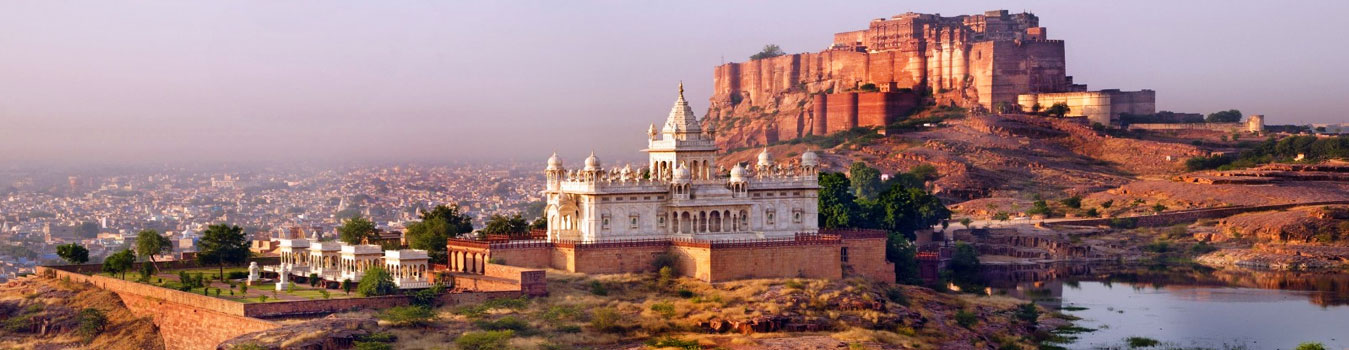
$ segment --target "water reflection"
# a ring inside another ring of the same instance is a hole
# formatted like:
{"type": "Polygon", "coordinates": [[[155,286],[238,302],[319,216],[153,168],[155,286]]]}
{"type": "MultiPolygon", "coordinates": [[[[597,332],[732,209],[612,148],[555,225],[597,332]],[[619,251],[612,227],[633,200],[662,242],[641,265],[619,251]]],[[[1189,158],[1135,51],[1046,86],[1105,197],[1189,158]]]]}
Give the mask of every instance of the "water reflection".
{"type": "Polygon", "coordinates": [[[1062,284],[1052,282],[1064,282],[1070,286],[1079,281],[1094,281],[1109,285],[1121,282],[1135,288],[1145,287],[1178,290],[1208,287],[1242,287],[1246,288],[1311,292],[1306,294],[1308,301],[1322,307],[1349,305],[1349,274],[1333,273],[1278,271],[1261,271],[1242,269],[1214,269],[1198,265],[1174,266],[1141,266],[1110,264],[1085,265],[1049,264],[1034,265],[1015,265],[987,266],[985,276],[993,288],[1017,297],[1045,301],[1062,296],[1062,284]]]}
{"type": "Polygon", "coordinates": [[[1320,342],[1332,349],[1349,348],[1349,335],[1344,328],[1349,322],[1349,274],[1258,271],[1239,269],[1216,269],[1194,266],[1041,265],[1033,268],[1025,266],[992,266],[986,273],[995,292],[1035,301],[1045,307],[1062,309],[1065,313],[1082,318],[1076,325],[1097,330],[1075,335],[1079,339],[1066,347],[1073,349],[1120,348],[1124,338],[1138,336],[1158,339],[1168,344],[1167,348],[1202,348],[1289,349],[1304,341],[1320,342]]]}

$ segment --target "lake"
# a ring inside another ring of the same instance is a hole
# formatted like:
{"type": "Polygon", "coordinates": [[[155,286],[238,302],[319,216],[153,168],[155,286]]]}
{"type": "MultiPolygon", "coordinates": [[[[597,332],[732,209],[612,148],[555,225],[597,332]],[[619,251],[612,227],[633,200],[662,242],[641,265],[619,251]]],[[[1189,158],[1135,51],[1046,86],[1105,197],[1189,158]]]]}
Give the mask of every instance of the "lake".
{"type": "Polygon", "coordinates": [[[1037,275],[1028,271],[1003,275],[1004,280],[992,283],[1002,293],[1033,300],[1047,308],[1063,308],[1064,313],[1082,318],[1074,325],[1097,330],[1072,335],[1078,340],[1062,346],[1072,349],[1126,348],[1123,340],[1128,337],[1146,337],[1162,341],[1166,348],[1237,349],[1290,349],[1303,342],[1320,342],[1330,349],[1349,349],[1349,274],[1336,274],[1234,270],[1215,270],[1199,267],[1155,267],[1149,268],[1081,268],[1044,272],[1039,278],[1016,280],[1016,276],[1037,275]]]}

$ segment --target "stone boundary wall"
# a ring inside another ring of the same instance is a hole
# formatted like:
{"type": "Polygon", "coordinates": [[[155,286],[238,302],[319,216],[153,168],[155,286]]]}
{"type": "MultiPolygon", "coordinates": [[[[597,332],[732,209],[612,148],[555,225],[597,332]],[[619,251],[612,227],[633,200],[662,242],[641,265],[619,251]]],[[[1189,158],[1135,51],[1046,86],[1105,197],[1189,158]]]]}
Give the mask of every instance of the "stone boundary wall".
{"type": "Polygon", "coordinates": [[[1227,133],[1234,132],[1246,131],[1246,127],[1245,123],[1205,123],[1137,123],[1128,125],[1128,130],[1150,130],[1154,131],[1171,130],[1205,130],[1227,132],[1227,133]]]}
{"type": "Polygon", "coordinates": [[[764,278],[784,278],[795,277],[838,280],[843,278],[840,256],[841,240],[831,245],[815,245],[729,248],[707,248],[710,262],[708,282],[721,282],[741,279],[764,278]]]}
{"type": "MultiPolygon", "coordinates": [[[[78,265],[51,265],[50,268],[89,275],[95,275],[102,272],[102,264],[80,264],[78,265]]],[[[162,261],[155,264],[162,269],[182,269],[213,268],[217,266],[205,266],[198,264],[192,260],[176,260],[172,261],[162,261]]],[[[260,266],[265,265],[272,265],[279,264],[279,257],[261,257],[249,259],[250,262],[257,262],[260,266]]],[[[150,262],[135,262],[128,271],[133,273],[139,271],[141,264],[147,264],[150,262]]],[[[245,265],[225,268],[233,268],[247,266],[245,265]]]]}
{"type": "Polygon", "coordinates": [[[244,316],[244,304],[227,300],[102,276],[81,274],[52,267],[38,266],[36,270],[39,276],[85,283],[116,293],[132,313],[144,317],[150,317],[158,328],[168,350],[206,350],[215,349],[216,344],[240,335],[279,327],[281,325],[268,321],[244,316]]]}
{"type": "Polygon", "coordinates": [[[1254,206],[1245,206],[1189,210],[1185,211],[1167,212],[1153,215],[1113,218],[1107,218],[1068,220],[1046,222],[1045,225],[1068,226],[1109,226],[1111,219],[1130,219],[1135,220],[1135,225],[1142,227],[1166,226],[1197,221],[1199,219],[1220,218],[1248,212],[1284,210],[1296,207],[1309,206],[1349,204],[1349,200],[1330,201],[1254,206]]]}

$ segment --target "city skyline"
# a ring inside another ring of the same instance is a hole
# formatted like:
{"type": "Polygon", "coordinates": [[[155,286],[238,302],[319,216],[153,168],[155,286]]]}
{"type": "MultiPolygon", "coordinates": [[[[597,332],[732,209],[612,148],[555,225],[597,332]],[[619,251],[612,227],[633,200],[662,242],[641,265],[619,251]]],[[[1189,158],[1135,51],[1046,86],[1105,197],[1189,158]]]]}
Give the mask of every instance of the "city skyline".
{"type": "Polygon", "coordinates": [[[696,115],[704,116],[715,64],[743,61],[765,44],[776,43],[789,53],[819,51],[829,43],[828,33],[861,29],[869,19],[909,12],[956,14],[996,9],[1037,13],[1053,38],[1067,41],[1068,74],[1094,88],[1153,89],[1158,92],[1157,110],[1204,113],[1232,108],[1267,116],[1272,124],[1337,123],[1345,119],[1323,112],[1343,109],[1348,88],[1332,80],[1348,72],[1332,60],[1336,53],[1304,54],[1339,37],[1332,16],[1345,5],[1327,2],[1283,4],[1218,2],[1087,4],[1048,2],[929,4],[850,3],[823,8],[808,2],[763,4],[624,4],[620,3],[402,4],[317,3],[115,4],[11,3],[0,14],[0,75],[0,126],[0,161],[15,164],[89,164],[272,161],[539,161],[555,150],[568,162],[578,162],[593,148],[610,164],[639,161],[640,153],[630,145],[641,142],[646,125],[661,122],[679,81],[684,81],[696,115]]]}

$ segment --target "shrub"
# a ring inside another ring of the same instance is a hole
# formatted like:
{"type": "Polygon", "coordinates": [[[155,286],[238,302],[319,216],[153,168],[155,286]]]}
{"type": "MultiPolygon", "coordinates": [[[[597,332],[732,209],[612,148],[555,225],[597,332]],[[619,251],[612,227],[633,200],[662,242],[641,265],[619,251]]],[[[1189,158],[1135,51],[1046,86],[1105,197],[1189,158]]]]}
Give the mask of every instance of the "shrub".
{"type": "Polygon", "coordinates": [[[1305,342],[1298,345],[1294,350],[1325,350],[1327,349],[1323,344],[1315,342],[1305,342]]]}
{"type": "Polygon", "coordinates": [[[1039,316],[1039,311],[1034,303],[1028,302],[1029,303],[1019,304],[1014,313],[1015,319],[1032,324],[1036,324],[1039,316]]]}
{"type": "Polygon", "coordinates": [[[897,304],[906,306],[909,305],[909,301],[907,297],[900,288],[893,288],[893,287],[886,290],[886,297],[891,301],[897,304]]]}
{"type": "Polygon", "coordinates": [[[653,269],[658,271],[663,268],[667,267],[674,268],[677,262],[677,257],[671,254],[667,253],[663,253],[656,255],[652,262],[653,269]]]}
{"type": "Polygon", "coordinates": [[[593,311],[590,322],[590,326],[597,331],[606,332],[623,332],[627,323],[622,314],[612,307],[602,307],[593,311]]]}
{"type": "Polygon", "coordinates": [[[1085,215],[1089,217],[1098,217],[1100,216],[1099,212],[1097,208],[1091,208],[1087,210],[1086,209],[1085,215]]]}
{"type": "Polygon", "coordinates": [[[661,315],[664,319],[669,319],[673,318],[676,314],[675,306],[671,303],[667,302],[653,304],[650,308],[651,310],[661,315]]]}
{"type": "Polygon", "coordinates": [[[1113,228],[1122,229],[1131,229],[1137,227],[1137,223],[1136,219],[1132,218],[1112,218],[1108,220],[1108,225],[1113,228]]]}
{"type": "Polygon", "coordinates": [[[1127,344],[1132,348],[1149,347],[1155,346],[1160,344],[1160,341],[1154,339],[1143,337],[1129,337],[1125,339],[1127,344]]]}
{"type": "Polygon", "coordinates": [[[458,348],[466,350],[503,350],[508,349],[508,341],[513,335],[512,331],[507,330],[503,331],[468,332],[463,334],[455,340],[455,344],[458,348]]]}
{"type": "Polygon", "coordinates": [[[1082,198],[1079,196],[1074,196],[1072,197],[1066,198],[1060,201],[1064,205],[1070,208],[1076,209],[1081,207],[1082,198]]]}
{"type": "Polygon", "coordinates": [[[79,325],[78,328],[78,333],[82,336],[89,338],[95,336],[105,330],[108,322],[107,317],[99,310],[91,308],[87,308],[80,311],[78,318],[79,325]]]}
{"type": "Polygon", "coordinates": [[[231,271],[227,273],[228,280],[229,279],[246,279],[248,276],[248,272],[242,271],[231,271]]]}
{"type": "Polygon", "coordinates": [[[478,320],[473,322],[474,325],[479,328],[484,330],[493,331],[509,330],[519,333],[527,333],[531,328],[527,322],[515,316],[507,316],[500,319],[492,321],[486,320],[478,320]]]}
{"type": "Polygon", "coordinates": [[[588,287],[590,293],[600,296],[608,296],[608,290],[607,286],[603,283],[597,280],[593,280],[589,282],[588,287]]]}
{"type": "Polygon", "coordinates": [[[1114,200],[1108,200],[1106,201],[1101,203],[1100,206],[1103,208],[1108,209],[1112,207],[1114,203],[1114,200]]]}
{"type": "Polygon", "coordinates": [[[665,266],[660,268],[658,272],[658,284],[663,287],[667,287],[673,285],[675,280],[675,273],[673,268],[669,266],[665,266]]]}
{"type": "Polygon", "coordinates": [[[393,282],[392,277],[384,268],[375,267],[367,270],[361,279],[357,288],[357,293],[364,297],[380,296],[393,294],[398,289],[393,282]]]}
{"type": "Polygon", "coordinates": [[[1200,242],[1191,246],[1190,249],[1191,253],[1196,254],[1206,254],[1218,250],[1218,248],[1206,242],[1200,242]]]}
{"type": "Polygon", "coordinates": [[[697,341],[680,339],[670,336],[664,336],[657,338],[649,339],[646,343],[649,347],[656,348],[673,348],[689,350],[700,350],[702,348],[697,341]]]}
{"type": "Polygon", "coordinates": [[[396,326],[421,326],[435,320],[436,316],[434,312],[430,308],[421,306],[398,306],[383,310],[377,317],[381,320],[386,321],[396,326]]]}
{"type": "Polygon", "coordinates": [[[786,282],[785,282],[784,286],[791,289],[802,289],[804,288],[804,284],[802,282],[798,280],[793,279],[786,282]]]}
{"type": "Polygon", "coordinates": [[[685,299],[694,297],[695,295],[692,291],[685,289],[680,289],[675,293],[681,298],[685,298],[685,299]]]}
{"type": "Polygon", "coordinates": [[[395,348],[390,344],[381,342],[365,341],[355,341],[353,349],[356,350],[392,350],[395,348]]]}
{"type": "Polygon", "coordinates": [[[966,310],[960,310],[956,312],[955,317],[956,323],[961,327],[969,329],[978,323],[977,315],[973,313],[966,310]]]}
{"type": "Polygon", "coordinates": [[[438,284],[430,288],[407,293],[411,304],[421,306],[425,306],[429,307],[433,306],[443,292],[445,288],[443,285],[438,284]]]}
{"type": "Polygon", "coordinates": [[[1156,253],[1166,253],[1170,251],[1170,246],[1169,242],[1165,241],[1156,241],[1141,247],[1145,251],[1156,253]]]}

